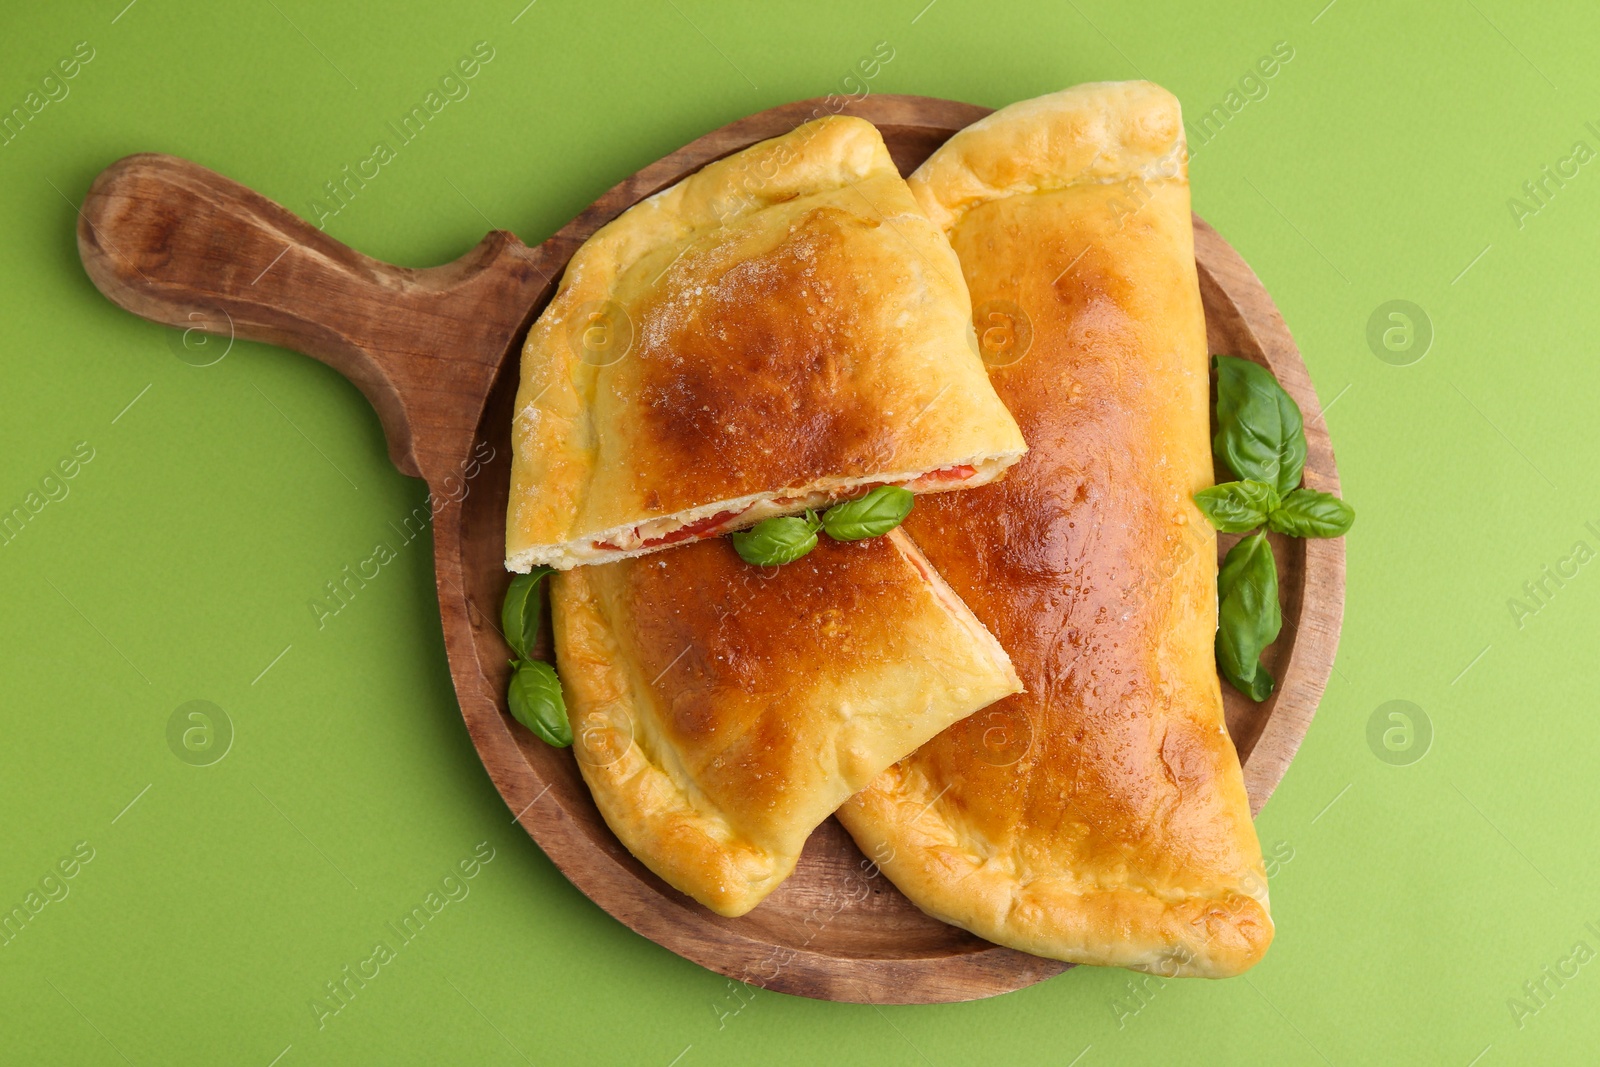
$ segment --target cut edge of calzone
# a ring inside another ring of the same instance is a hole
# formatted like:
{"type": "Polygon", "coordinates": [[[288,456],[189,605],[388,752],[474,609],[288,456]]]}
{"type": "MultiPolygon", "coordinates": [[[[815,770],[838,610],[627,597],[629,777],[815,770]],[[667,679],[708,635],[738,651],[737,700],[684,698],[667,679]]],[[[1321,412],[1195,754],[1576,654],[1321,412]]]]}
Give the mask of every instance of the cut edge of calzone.
{"type": "Polygon", "coordinates": [[[557,660],[573,725],[575,756],[602,817],[630,852],[669,884],[725,917],[746,914],[791,873],[812,830],[879,773],[952,723],[1021,688],[1005,651],[901,532],[848,544],[824,539],[812,553],[780,568],[760,569],[742,563],[725,538],[703,541],[650,557],[561,572],[552,581],[557,660]]]}
{"type": "Polygon", "coordinates": [[[506,564],[514,572],[545,564],[559,569],[635,556],[752,525],[766,517],[801,513],[888,483],[930,493],[985,484],[1026,451],[1014,421],[991,387],[970,336],[970,302],[953,252],[913,199],[875,127],[860,118],[825,117],[723,159],[634,206],[597,232],[573,255],[552,302],[532,327],[524,348],[514,421],[506,564]]]}
{"type": "Polygon", "coordinates": [[[1169,976],[1229,977],[1255,965],[1273,938],[1266,879],[1236,751],[1226,731],[1212,645],[1216,624],[1216,538],[1190,497],[1211,482],[1204,316],[1196,279],[1182,120],[1176,98],[1148,82],[1088,84],[1002,109],[952,137],[909,179],[914,192],[961,257],[973,301],[1029,323],[1030,349],[990,373],[1030,443],[1030,452],[1004,481],[921,505],[903,527],[1008,650],[1027,691],[958,724],[882,775],[841,809],[838,818],[909,899],[929,914],[1008,947],[1070,962],[1122,966],[1169,976]]]}

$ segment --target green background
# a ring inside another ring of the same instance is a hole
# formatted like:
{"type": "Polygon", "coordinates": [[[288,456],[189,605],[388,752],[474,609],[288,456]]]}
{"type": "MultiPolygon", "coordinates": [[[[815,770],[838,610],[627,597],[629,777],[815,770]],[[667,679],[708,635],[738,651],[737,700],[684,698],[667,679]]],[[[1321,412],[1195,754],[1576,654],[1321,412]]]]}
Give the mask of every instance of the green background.
{"type": "Polygon", "coordinates": [[[1397,6],[1363,0],[1131,5],[1110,2],[719,5],[705,0],[357,5],[100,0],[90,5],[9,5],[0,36],[0,108],[16,106],[82,40],[95,56],[0,154],[0,510],[20,504],[80,441],[94,456],[1,552],[0,909],[19,904],[79,841],[95,855],[0,953],[0,1060],[9,1063],[795,1063],[1594,1063],[1600,1031],[1600,962],[1529,1001],[1522,985],[1600,938],[1593,714],[1600,564],[1528,601],[1522,585],[1600,539],[1594,440],[1600,164],[1590,163],[1519,220],[1507,202],[1582,141],[1600,149],[1596,19],[1569,3],[1538,11],[1503,0],[1397,6]],[[98,170],[124,154],[152,149],[196,159],[307,215],[311,200],[480,40],[495,50],[481,74],[326,227],[333,236],[382,259],[421,267],[457,257],[493,224],[537,243],[619,179],[711,128],[779,102],[836,92],[881,40],[895,53],[867,86],[1000,105],[1082,81],[1146,76],[1176,91],[1192,117],[1220,103],[1279,41],[1294,55],[1193,159],[1194,203],[1260,273],[1296,335],[1328,412],[1346,496],[1358,507],[1338,668],[1299,756],[1259,821],[1279,931],[1265,962],[1240,980],[1168,982],[1133,1000],[1127,972],[1084,969],[986,1003],[878,1009],[739,990],[628,931],[576,893],[511,819],[467,741],[447,673],[426,539],[417,540],[320,631],[307,603],[425,497],[387,462],[379,424],[356,389],[308,358],[243,342],[210,367],[179,359],[169,331],[123,313],[97,294],[77,263],[73,210],[98,170]],[[308,1003],[483,841],[495,854],[469,887],[321,1030],[308,1003]],[[181,762],[167,744],[168,718],[191,699],[224,708],[235,732],[225,759],[203,768],[181,762]],[[1368,318],[1394,298],[1419,304],[1435,332],[1425,359],[1398,367],[1368,347],[1368,318]],[[1390,700],[1413,701],[1433,731],[1425,756],[1368,745],[1368,720],[1390,700]]]}

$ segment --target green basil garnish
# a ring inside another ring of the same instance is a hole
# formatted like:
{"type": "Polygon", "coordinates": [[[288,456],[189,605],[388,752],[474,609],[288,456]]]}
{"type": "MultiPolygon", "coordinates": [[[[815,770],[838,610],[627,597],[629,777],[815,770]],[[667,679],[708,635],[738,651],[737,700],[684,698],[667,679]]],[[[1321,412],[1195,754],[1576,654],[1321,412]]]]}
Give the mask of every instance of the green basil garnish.
{"type": "Polygon", "coordinates": [[[809,509],[804,516],[789,516],[765,519],[748,530],[733,533],[731,537],[736,552],[745,562],[758,566],[777,566],[802,558],[816,547],[819,531],[825,531],[833,540],[850,541],[882,536],[901,524],[913,508],[914,496],[910,491],[898,486],[879,486],[861,497],[832,506],[820,517],[809,509]]]}
{"type": "Polygon", "coordinates": [[[1245,480],[1219,484],[1195,493],[1193,498],[1197,506],[1216,529],[1222,532],[1244,532],[1260,526],[1279,505],[1279,494],[1271,484],[1255,480],[1245,480]]]}
{"type": "MultiPolygon", "coordinates": [[[[1275,533],[1301,537],[1337,537],[1349,531],[1355,518],[1353,508],[1335,495],[1299,487],[1307,455],[1302,415],[1297,405],[1266,368],[1239,357],[1218,355],[1213,358],[1218,375],[1214,453],[1239,479],[1195,492],[1194,503],[1217,530],[1230,533],[1248,531],[1264,525],[1275,533]]],[[[1225,557],[1218,579],[1219,617],[1216,648],[1220,671],[1229,682],[1256,702],[1268,698],[1275,683],[1258,658],[1282,628],[1275,563],[1263,530],[1241,540],[1225,557]]]]}
{"type": "Polygon", "coordinates": [[[1221,355],[1214,357],[1218,375],[1216,415],[1219,427],[1213,441],[1214,452],[1239,478],[1272,484],[1283,497],[1298,486],[1306,457],[1306,445],[1301,414],[1295,402],[1264,367],[1243,358],[1221,355]]]}
{"type": "Polygon", "coordinates": [[[822,517],[823,529],[831,538],[841,541],[852,541],[884,535],[900,525],[913,509],[914,495],[907,489],[896,486],[881,486],[856,499],[838,504],[828,509],[822,517]]]}
{"type": "Polygon", "coordinates": [[[805,516],[790,516],[771,518],[761,521],[748,530],[736,532],[731,535],[736,552],[745,562],[758,566],[774,566],[788,563],[803,557],[816,547],[821,521],[809,510],[805,516]]]}
{"type": "Polygon", "coordinates": [[[573,738],[560,681],[553,666],[541,661],[524,660],[517,664],[510,683],[508,696],[510,709],[514,717],[542,740],[553,746],[564,748],[572,744],[573,738]]]}
{"type": "Polygon", "coordinates": [[[502,610],[503,635],[507,643],[518,656],[528,658],[537,639],[543,603],[543,579],[555,571],[550,566],[540,566],[514,578],[507,592],[502,610]]]}
{"type": "Polygon", "coordinates": [[[1216,652],[1221,672],[1231,684],[1255,701],[1265,700],[1272,692],[1273,680],[1260,661],[1261,652],[1275,640],[1282,628],[1275,561],[1264,531],[1243,539],[1229,551],[1219,572],[1219,622],[1216,640],[1216,652]]]}
{"type": "Polygon", "coordinates": [[[503,603],[501,616],[504,637],[517,656],[507,694],[509,707],[513,716],[543,741],[558,748],[572,745],[572,734],[560,681],[555,669],[548,663],[531,659],[531,651],[537,639],[543,600],[543,580],[554,568],[542,566],[513,579],[503,603]]]}
{"type": "Polygon", "coordinates": [[[1342,536],[1352,527],[1355,518],[1353,508],[1336,495],[1302,488],[1292,491],[1267,518],[1268,527],[1273,531],[1291,536],[1325,538],[1342,536]]]}

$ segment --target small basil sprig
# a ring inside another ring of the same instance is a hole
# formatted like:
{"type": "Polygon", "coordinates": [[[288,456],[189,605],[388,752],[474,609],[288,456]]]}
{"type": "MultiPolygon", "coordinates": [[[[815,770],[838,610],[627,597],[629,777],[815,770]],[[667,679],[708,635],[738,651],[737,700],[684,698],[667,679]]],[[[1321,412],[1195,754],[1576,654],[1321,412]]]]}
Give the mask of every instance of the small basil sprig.
{"type": "Polygon", "coordinates": [[[1280,634],[1281,622],[1275,561],[1264,532],[1258,532],[1243,539],[1229,551],[1219,572],[1219,622],[1216,640],[1216,653],[1221,671],[1230,683],[1255,701],[1265,700],[1272,692],[1273,680],[1260,661],[1261,652],[1280,634]]]}
{"type": "Polygon", "coordinates": [[[910,491],[898,486],[881,486],[858,498],[835,505],[821,515],[809,510],[802,516],[789,516],[765,519],[748,530],[732,533],[731,538],[736,552],[745,562],[758,566],[782,565],[804,557],[816,547],[818,531],[825,532],[834,540],[851,541],[884,535],[900,525],[913,509],[914,497],[910,491]]]}
{"type": "MultiPolygon", "coordinates": [[[[1218,377],[1214,453],[1240,480],[1210,487],[1193,494],[1196,505],[1218,531],[1239,534],[1263,526],[1277,533],[1300,537],[1337,537],[1347,533],[1354,521],[1354,509],[1335,495],[1299,487],[1307,454],[1302,415],[1296,403],[1265,367],[1239,357],[1214,356],[1218,377]]],[[[1216,642],[1219,667],[1229,682],[1254,700],[1262,701],[1272,692],[1273,680],[1258,659],[1281,629],[1276,570],[1271,548],[1263,530],[1241,540],[1227,555],[1219,572],[1219,625],[1216,642]]]]}
{"type": "Polygon", "coordinates": [[[513,716],[543,741],[556,747],[570,747],[573,738],[559,677],[551,664],[530,658],[537,639],[543,604],[543,580],[554,568],[541,566],[514,579],[507,591],[501,614],[504,637],[518,658],[512,661],[514,670],[508,689],[508,703],[513,716]]]}

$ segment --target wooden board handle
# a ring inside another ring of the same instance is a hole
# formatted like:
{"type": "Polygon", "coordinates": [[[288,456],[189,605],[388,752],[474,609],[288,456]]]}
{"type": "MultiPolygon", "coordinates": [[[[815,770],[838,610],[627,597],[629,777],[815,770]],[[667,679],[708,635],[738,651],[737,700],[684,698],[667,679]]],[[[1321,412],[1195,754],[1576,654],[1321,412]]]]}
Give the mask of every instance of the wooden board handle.
{"type": "Polygon", "coordinates": [[[435,480],[465,454],[497,367],[528,321],[535,300],[549,281],[538,254],[504,231],[494,231],[459,261],[427,269],[401,268],[366,257],[329,237],[280,205],[195,163],[158,153],[126,156],[99,175],[86,195],[77,230],[79,252],[89,277],[107,297],[127,310],[162,324],[290,347],[332,366],[356,384],[373,404],[383,425],[391,459],[402,472],[435,480]]]}

